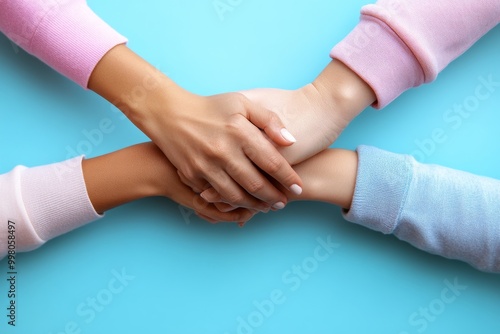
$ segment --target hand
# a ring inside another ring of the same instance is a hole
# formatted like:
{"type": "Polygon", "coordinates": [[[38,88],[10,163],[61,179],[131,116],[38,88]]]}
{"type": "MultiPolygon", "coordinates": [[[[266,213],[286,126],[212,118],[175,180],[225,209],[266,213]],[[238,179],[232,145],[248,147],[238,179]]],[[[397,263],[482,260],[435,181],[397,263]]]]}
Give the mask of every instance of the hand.
{"type": "Polygon", "coordinates": [[[143,156],[142,162],[147,162],[147,167],[142,169],[142,176],[150,175],[146,177],[151,180],[152,187],[154,196],[161,196],[169,198],[174,201],[183,206],[194,210],[199,217],[212,223],[225,222],[237,222],[241,224],[246,222],[252,218],[256,212],[248,209],[239,208],[230,212],[222,212],[213,204],[207,202],[190,188],[181,181],[178,175],[175,166],[169,161],[158,147],[152,143],[138,144],[137,146],[143,156]]]}
{"type": "Polygon", "coordinates": [[[300,192],[300,179],[287,162],[254,124],[263,129],[270,138],[283,145],[293,144],[281,135],[283,125],[275,115],[260,107],[253,107],[242,94],[231,93],[207,97],[198,96],[185,91],[181,91],[168,98],[163,108],[170,111],[168,119],[165,113],[151,112],[150,117],[143,126],[173,164],[178,167],[181,180],[198,192],[212,186],[230,203],[235,206],[267,211],[278,203],[286,203],[286,196],[275,187],[261,172],[258,168],[270,175],[287,189],[300,192]]]}
{"type": "Polygon", "coordinates": [[[336,110],[335,104],[323,98],[314,85],[309,84],[297,90],[267,89],[257,89],[241,92],[249,99],[265,108],[272,110],[282,119],[285,125],[294,135],[297,141],[293,146],[287,147],[278,147],[279,152],[285,157],[290,164],[296,164],[308,158],[325,149],[332,144],[349,122],[349,119],[336,110]]]}
{"type": "MultiPolygon", "coordinates": [[[[295,91],[276,89],[258,89],[240,92],[250,100],[264,108],[274,111],[284,123],[284,127],[291,130],[298,142],[290,146],[277,147],[278,151],[285,157],[290,164],[296,164],[312,156],[328,147],[336,138],[349,122],[338,113],[330,112],[331,107],[328,101],[324,100],[313,85],[309,84],[295,91]]],[[[227,197],[215,187],[201,187],[197,187],[202,197],[208,201],[216,204],[219,210],[228,212],[238,207],[233,199],[227,197]]],[[[282,209],[284,205],[275,204],[274,209],[282,209]]],[[[193,127],[183,127],[188,130],[193,127]]],[[[287,201],[280,200],[283,204],[287,201]]]]}
{"type": "Polygon", "coordinates": [[[193,209],[203,218],[211,222],[227,221],[232,222],[246,222],[256,213],[246,209],[240,209],[225,213],[218,210],[215,205],[208,203],[179,180],[176,169],[169,161],[157,146],[150,142],[136,145],[108,154],[94,158],[83,160],[82,167],[88,195],[91,202],[97,212],[102,213],[110,209],[141,198],[156,196],[161,196],[169,198],[184,206],[193,209]]]}
{"type": "Polygon", "coordinates": [[[337,138],[348,124],[365,108],[375,100],[375,95],[368,85],[352,71],[339,61],[332,61],[314,81],[296,90],[268,89],[258,89],[241,92],[250,99],[265,108],[277,113],[287,129],[293,133],[297,141],[293,146],[277,148],[289,162],[293,165],[305,160],[330,146],[337,138]]]}
{"type": "Polygon", "coordinates": [[[95,68],[89,81],[90,88],[120,108],[129,119],[154,141],[178,170],[182,180],[198,192],[212,186],[233,205],[267,212],[271,206],[280,207],[286,205],[287,197],[268,181],[263,172],[275,179],[287,189],[301,193],[301,180],[273,145],[266,138],[260,129],[264,131],[270,139],[279,145],[291,145],[294,139],[285,129],[278,117],[273,113],[252,103],[241,94],[235,93],[223,94],[210,97],[202,97],[185,91],[130,50],[125,46],[118,46],[107,53],[95,68]]]}
{"type": "MultiPolygon", "coordinates": [[[[372,89],[354,72],[339,61],[333,60],[314,81],[297,90],[267,89],[258,89],[241,92],[250,99],[265,108],[272,110],[282,119],[286,128],[291,130],[298,141],[292,146],[278,148],[288,162],[294,165],[303,161],[324,150],[334,142],[343,130],[362,110],[375,101],[375,95],[372,89]]],[[[211,203],[221,202],[217,205],[220,210],[227,211],[234,209],[233,205],[227,205],[228,201],[222,194],[211,188],[204,191],[201,196],[211,203]]]]}
{"type": "MultiPolygon", "coordinates": [[[[336,205],[346,210],[350,210],[354,194],[356,182],[358,165],[358,157],[356,152],[342,149],[328,149],[321,152],[301,163],[293,166],[302,179],[304,183],[303,193],[299,196],[289,192],[285,189],[281,189],[286,192],[290,201],[297,201],[301,200],[312,201],[321,201],[336,205]]],[[[235,209],[225,203],[216,201],[217,197],[210,198],[214,195],[210,190],[207,190],[209,200],[214,200],[214,204],[219,210],[227,212],[235,209]]]]}

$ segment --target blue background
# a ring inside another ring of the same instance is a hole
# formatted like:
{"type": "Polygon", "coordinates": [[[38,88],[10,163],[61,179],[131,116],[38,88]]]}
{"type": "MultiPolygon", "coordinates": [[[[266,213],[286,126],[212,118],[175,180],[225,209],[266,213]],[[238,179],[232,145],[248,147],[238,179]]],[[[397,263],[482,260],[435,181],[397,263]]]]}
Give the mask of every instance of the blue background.
{"type": "MultiPolygon", "coordinates": [[[[6,325],[6,261],[0,262],[0,333],[79,333],[117,333],[395,333],[498,333],[500,322],[500,283],[497,276],[478,272],[467,265],[421,252],[405,243],[344,221],[338,208],[320,203],[293,203],[284,210],[257,217],[243,229],[230,225],[211,226],[166,199],[142,200],[108,212],[105,218],[47,243],[35,252],[18,255],[18,326],[13,330],[6,325]],[[328,236],[339,245],[327,259],[310,268],[307,278],[290,273],[293,265],[310,265],[319,239],[327,240],[328,236]],[[109,283],[120,285],[112,279],[120,271],[134,277],[117,293],[110,292],[109,283]],[[467,289],[456,292],[453,302],[443,302],[442,293],[454,280],[467,289]],[[87,298],[97,298],[103,303],[92,319],[87,298]],[[272,308],[265,302],[277,289],[284,296],[272,308]],[[265,313],[254,305],[266,305],[265,313]],[[426,319],[423,308],[430,309],[426,319]]],[[[328,51],[358,23],[359,9],[367,0],[343,1],[232,1],[234,9],[219,17],[211,0],[195,0],[89,1],[89,5],[112,26],[129,38],[129,46],[186,88],[202,95],[256,87],[296,88],[312,80],[329,61],[328,51]]],[[[447,138],[420,159],[500,179],[499,157],[500,91],[498,87],[456,130],[442,119],[447,109],[473,95],[481,77],[500,81],[500,30],[497,26],[443,72],[434,83],[407,92],[383,111],[368,109],[350,125],[333,146],[352,149],[363,143],[400,153],[417,153],[417,142],[429,138],[434,128],[444,129],[447,138]]],[[[102,98],[77,86],[18,48],[2,35],[0,39],[0,118],[0,173],[6,172],[19,164],[34,166],[63,160],[86,139],[81,131],[95,129],[103,118],[111,119],[115,129],[87,153],[94,157],[147,139],[102,98]]]]}

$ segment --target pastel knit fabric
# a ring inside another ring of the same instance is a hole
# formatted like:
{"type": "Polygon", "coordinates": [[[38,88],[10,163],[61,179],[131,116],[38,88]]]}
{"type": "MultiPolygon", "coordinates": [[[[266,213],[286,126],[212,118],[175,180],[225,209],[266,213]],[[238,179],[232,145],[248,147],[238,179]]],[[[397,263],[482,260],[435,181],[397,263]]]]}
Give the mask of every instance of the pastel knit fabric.
{"type": "MultiPolygon", "coordinates": [[[[356,188],[351,209],[345,213],[346,219],[384,233],[391,233],[426,251],[465,261],[482,270],[500,272],[498,229],[499,181],[441,167],[417,164],[413,159],[364,146],[358,148],[359,162],[356,188]]],[[[383,0],[374,5],[363,6],[361,21],[347,37],[332,49],[331,55],[345,63],[371,85],[377,95],[377,107],[383,107],[407,89],[433,80],[443,68],[499,22],[500,0],[427,0],[413,1],[383,0]]],[[[15,1],[0,1],[0,30],[25,49],[85,88],[94,66],[110,48],[126,40],[95,15],[82,0],[19,0],[15,1]]],[[[88,198],[83,177],[80,157],[57,164],[34,168],[17,167],[9,173],[0,176],[0,257],[6,256],[9,221],[16,223],[17,251],[24,251],[34,249],[50,239],[98,218],[88,198]]]]}
{"type": "Polygon", "coordinates": [[[101,217],[95,211],[88,197],[82,171],[82,157],[77,157],[63,162],[32,168],[18,166],[8,173],[0,175],[0,260],[7,254],[7,243],[9,235],[8,225],[15,226],[15,248],[17,252],[29,251],[38,247],[48,240],[95,220],[101,217]]]}
{"type": "MultiPolygon", "coordinates": [[[[126,39],[114,30],[102,20],[89,8],[84,0],[0,0],[0,31],[28,52],[39,58],[53,68],[85,88],[94,68],[106,53],[115,46],[126,42],[126,39]]],[[[7,251],[8,229],[9,220],[16,226],[16,251],[25,251],[34,249],[48,240],[99,218],[88,197],[84,181],[80,157],[56,164],[28,169],[19,165],[9,173],[0,176],[0,258],[4,257],[7,251]]]]}
{"type": "Polygon", "coordinates": [[[348,36],[335,46],[330,53],[331,57],[340,60],[367,82],[375,92],[377,100],[373,107],[383,108],[406,90],[434,80],[440,71],[464,52],[481,37],[500,22],[500,0],[380,0],[376,4],[365,5],[361,11],[361,20],[348,36]]]}
{"type": "Polygon", "coordinates": [[[126,42],[126,38],[119,34],[96,15],[87,5],[85,0],[6,0],[0,2],[0,31],[25,50],[86,89],[91,74],[96,65],[109,50],[115,46],[126,42]]]}
{"type": "Polygon", "coordinates": [[[390,153],[370,146],[360,146],[357,150],[359,158],[358,170],[354,196],[350,210],[343,214],[347,220],[386,234],[392,234],[422,250],[449,258],[464,261],[481,270],[489,272],[500,272],[500,180],[480,176],[440,166],[418,163],[412,156],[390,153]]]}

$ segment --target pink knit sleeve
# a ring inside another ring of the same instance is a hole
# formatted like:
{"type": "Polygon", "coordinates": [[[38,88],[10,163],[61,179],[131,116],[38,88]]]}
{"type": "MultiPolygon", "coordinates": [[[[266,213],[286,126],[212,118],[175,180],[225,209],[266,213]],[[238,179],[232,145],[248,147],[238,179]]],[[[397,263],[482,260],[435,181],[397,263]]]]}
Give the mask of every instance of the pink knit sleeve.
{"type": "Polygon", "coordinates": [[[78,157],[63,162],[34,168],[19,166],[10,172],[0,176],[0,260],[13,248],[17,252],[29,251],[36,248],[51,239],[101,217],[96,213],[88,196],[85,184],[81,165],[82,157],[78,157]]]}
{"type": "Polygon", "coordinates": [[[332,49],[330,56],[343,62],[368,83],[376,93],[377,101],[374,106],[378,108],[384,107],[406,90],[434,80],[440,71],[464,52],[481,37],[500,22],[500,0],[421,0],[417,1],[401,0],[380,0],[376,3],[362,7],[360,22],[349,35],[332,49]]]}
{"type": "Polygon", "coordinates": [[[91,73],[97,64],[107,52],[115,46],[126,42],[126,38],[120,35],[96,15],[87,5],[85,0],[8,0],[0,2],[0,30],[14,42],[27,51],[43,61],[56,70],[82,86],[86,89],[91,73]]]}

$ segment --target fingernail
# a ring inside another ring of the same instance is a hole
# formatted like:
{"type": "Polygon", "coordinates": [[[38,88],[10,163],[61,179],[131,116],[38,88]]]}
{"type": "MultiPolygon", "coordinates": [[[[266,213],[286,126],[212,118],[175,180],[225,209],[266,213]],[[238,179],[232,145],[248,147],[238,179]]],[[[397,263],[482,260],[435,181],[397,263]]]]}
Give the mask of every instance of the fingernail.
{"type": "Polygon", "coordinates": [[[200,197],[201,197],[206,201],[208,202],[208,200],[206,196],[205,192],[201,192],[203,193],[200,193],[200,197]]]}
{"type": "Polygon", "coordinates": [[[266,211],[266,212],[270,210],[271,208],[271,206],[267,203],[260,203],[258,207],[259,211],[266,211]]]}
{"type": "Polygon", "coordinates": [[[289,187],[290,191],[296,195],[300,195],[302,193],[302,189],[299,185],[295,184],[293,184],[293,185],[289,187]]]}
{"type": "Polygon", "coordinates": [[[275,203],[272,207],[274,208],[272,209],[280,210],[284,208],[285,206],[286,205],[282,202],[279,202],[275,203]]]}
{"type": "Polygon", "coordinates": [[[284,139],[290,142],[294,143],[296,142],[296,138],[285,128],[282,128],[280,131],[281,134],[284,139]]]}

